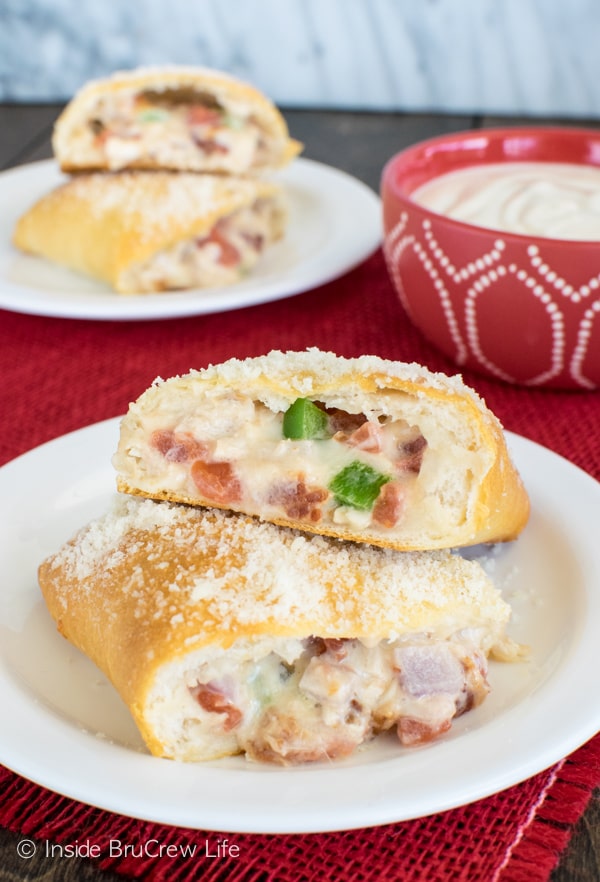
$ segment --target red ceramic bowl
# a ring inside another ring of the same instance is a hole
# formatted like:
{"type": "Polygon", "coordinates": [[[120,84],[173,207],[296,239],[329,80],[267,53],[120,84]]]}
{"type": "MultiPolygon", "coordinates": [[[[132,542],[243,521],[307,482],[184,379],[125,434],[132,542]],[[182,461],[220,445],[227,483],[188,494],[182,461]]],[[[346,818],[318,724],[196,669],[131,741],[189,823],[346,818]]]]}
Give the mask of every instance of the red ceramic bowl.
{"type": "Polygon", "coordinates": [[[454,220],[420,206],[410,198],[415,189],[438,175],[468,166],[509,161],[565,162],[600,166],[600,130],[534,127],[467,131],[423,141],[395,155],[384,168],[381,183],[384,218],[384,251],[390,276],[408,314],[426,337],[460,366],[515,384],[570,389],[594,389],[600,387],[600,242],[561,240],[495,231],[454,220]]]}

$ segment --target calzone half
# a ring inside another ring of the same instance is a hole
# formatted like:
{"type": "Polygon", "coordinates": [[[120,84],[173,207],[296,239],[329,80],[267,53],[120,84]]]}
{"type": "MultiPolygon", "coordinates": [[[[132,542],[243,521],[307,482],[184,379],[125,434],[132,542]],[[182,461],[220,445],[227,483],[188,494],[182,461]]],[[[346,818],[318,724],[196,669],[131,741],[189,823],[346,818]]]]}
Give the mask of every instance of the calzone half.
{"type": "Polygon", "coordinates": [[[478,562],[465,560],[446,551],[403,553],[304,534],[234,514],[122,497],[114,510],[88,526],[39,568],[42,593],[60,631],[102,669],[122,696],[153,755],[195,762],[244,752],[252,760],[289,764],[341,758],[380,731],[395,730],[403,746],[423,744],[447,732],[456,716],[479,704],[488,693],[487,660],[491,653],[506,659],[517,657],[518,649],[505,632],[511,611],[478,562]]]}
{"type": "Polygon", "coordinates": [[[84,174],[74,177],[44,196],[18,220],[12,241],[19,249],[107,283],[122,295],[194,288],[220,287],[238,281],[255,266],[265,248],[283,236],[286,220],[285,200],[280,187],[265,181],[183,173],[132,171],[128,172],[84,174]]]}
{"type": "Polygon", "coordinates": [[[228,74],[200,67],[172,65],[142,68],[118,72],[107,78],[89,82],[74,96],[56,122],[53,137],[54,154],[63,171],[116,170],[127,168],[164,169],[244,175],[262,173],[285,165],[301,151],[301,145],[289,137],[287,124],[276,106],[258,89],[228,74]]]}
{"type": "Polygon", "coordinates": [[[393,362],[370,356],[348,359],[313,349],[303,352],[274,352],[262,357],[227,362],[152,385],[129,409],[121,424],[119,445],[114,460],[120,491],[184,503],[214,506],[242,512],[279,524],[402,550],[430,549],[508,540],[517,536],[527,521],[530,501],[509,455],[502,427],[482,400],[458,378],[433,373],[420,366],[393,362]]]}

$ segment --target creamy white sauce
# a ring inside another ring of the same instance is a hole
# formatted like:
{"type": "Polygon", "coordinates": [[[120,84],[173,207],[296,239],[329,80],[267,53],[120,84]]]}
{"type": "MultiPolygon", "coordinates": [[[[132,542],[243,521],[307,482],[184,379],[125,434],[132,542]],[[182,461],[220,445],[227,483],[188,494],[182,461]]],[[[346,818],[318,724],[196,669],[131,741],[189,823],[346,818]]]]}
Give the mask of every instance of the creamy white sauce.
{"type": "Polygon", "coordinates": [[[272,243],[278,236],[278,207],[271,199],[257,199],[252,206],[243,208],[220,221],[220,232],[237,253],[237,261],[230,265],[221,263],[222,246],[208,240],[204,243],[198,238],[179,241],[167,248],[154,254],[145,262],[133,265],[121,280],[122,290],[132,293],[139,292],[186,289],[196,287],[218,287],[236,282],[258,262],[263,247],[272,243]]]}
{"type": "Polygon", "coordinates": [[[496,230],[552,238],[576,240],[600,240],[600,168],[567,163],[519,162],[502,163],[470,167],[439,176],[420,187],[411,195],[413,200],[433,211],[460,221],[496,230]]]}
{"type": "Polygon", "coordinates": [[[91,109],[83,127],[75,137],[77,149],[87,161],[92,163],[104,160],[111,170],[119,170],[141,160],[150,160],[161,166],[201,171],[222,171],[225,167],[229,172],[244,174],[257,163],[270,162],[270,155],[258,126],[248,117],[247,108],[239,107],[239,117],[230,109],[223,122],[215,121],[196,128],[195,133],[188,117],[190,105],[171,104],[167,100],[162,107],[147,107],[158,112],[154,120],[144,119],[137,102],[139,96],[136,91],[122,91],[99,98],[91,109]],[[225,152],[199,149],[198,139],[202,140],[203,133],[207,142],[214,142],[224,148],[225,152]],[[104,126],[104,135],[100,140],[87,123],[89,119],[99,120],[104,126]]]}
{"type": "Polygon", "coordinates": [[[470,694],[474,707],[482,702],[488,693],[486,656],[483,647],[484,629],[452,635],[448,640],[437,640],[431,635],[414,634],[393,640],[382,640],[368,646],[360,640],[346,640],[341,657],[326,651],[320,653],[311,641],[279,640],[271,652],[252,658],[236,652],[236,646],[176,678],[160,695],[161,719],[182,720],[183,735],[198,740],[206,751],[212,738],[221,749],[227,735],[223,730],[224,714],[203,708],[194,695],[195,685],[211,683],[242,716],[231,732],[231,753],[237,747],[256,759],[285,759],[288,749],[303,754],[293,762],[316,760],[344,745],[344,752],[370,738],[373,733],[394,727],[403,718],[418,721],[431,729],[431,737],[441,734],[464,707],[465,700],[470,694]]]}

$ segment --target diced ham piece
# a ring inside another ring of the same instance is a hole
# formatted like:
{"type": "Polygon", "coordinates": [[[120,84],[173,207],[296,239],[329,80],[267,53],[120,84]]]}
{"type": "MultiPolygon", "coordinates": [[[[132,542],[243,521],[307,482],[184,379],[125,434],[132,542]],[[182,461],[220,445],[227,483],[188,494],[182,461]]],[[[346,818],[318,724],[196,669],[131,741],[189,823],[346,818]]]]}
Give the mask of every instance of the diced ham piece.
{"type": "Polygon", "coordinates": [[[389,481],[382,486],[373,508],[372,515],[372,521],[386,528],[392,528],[398,523],[404,514],[405,504],[405,494],[404,489],[401,484],[395,481],[389,481]]]}
{"type": "Polygon", "coordinates": [[[205,461],[199,458],[191,465],[191,476],[200,494],[213,503],[225,505],[240,501],[242,497],[242,490],[240,481],[231,463],[227,461],[205,461]]]}
{"type": "Polygon", "coordinates": [[[324,638],[312,636],[306,640],[306,646],[314,657],[320,656],[328,652],[335,661],[341,661],[347,656],[349,640],[345,638],[324,638]]]}
{"type": "Polygon", "coordinates": [[[189,433],[179,433],[169,430],[159,430],[152,433],[150,444],[157,450],[170,462],[189,462],[197,459],[206,458],[208,454],[208,448],[206,444],[197,440],[189,433]]]}
{"type": "Polygon", "coordinates": [[[398,722],[397,731],[400,742],[405,746],[415,746],[421,744],[427,743],[434,740],[451,728],[451,719],[445,720],[436,726],[430,725],[420,720],[407,717],[403,717],[398,722]]]}
{"type": "Polygon", "coordinates": [[[337,661],[343,660],[347,655],[349,639],[341,638],[325,638],[323,641],[323,651],[328,653],[337,661]]]}
{"type": "Polygon", "coordinates": [[[265,239],[264,235],[260,234],[253,234],[245,232],[241,232],[242,237],[254,251],[259,252],[263,250],[265,243],[265,239]]]}
{"type": "Polygon", "coordinates": [[[309,520],[314,523],[318,522],[321,518],[321,505],[328,497],[329,493],[325,488],[308,486],[300,477],[297,481],[290,481],[275,485],[271,490],[268,497],[269,504],[282,507],[288,517],[294,519],[309,520]]]}
{"type": "Polygon", "coordinates": [[[345,443],[360,450],[373,453],[380,453],[383,447],[381,428],[378,423],[371,421],[365,421],[360,427],[355,430],[345,439],[345,443]]]}
{"type": "Polygon", "coordinates": [[[422,435],[418,435],[417,437],[410,441],[402,443],[399,448],[399,454],[397,462],[397,469],[401,472],[408,472],[418,474],[420,471],[425,450],[427,447],[427,441],[422,435]]]}
{"type": "Polygon", "coordinates": [[[489,692],[490,688],[487,678],[487,664],[484,656],[477,653],[466,658],[463,662],[466,678],[463,692],[456,700],[457,715],[461,715],[482,702],[489,692]]]}
{"type": "Polygon", "coordinates": [[[465,680],[465,670],[463,664],[446,645],[429,646],[425,644],[404,647],[395,650],[394,659],[398,667],[402,686],[410,694],[416,697],[444,694],[454,697],[460,695],[463,689],[465,680]]]}
{"type": "Polygon", "coordinates": [[[217,684],[209,682],[205,684],[199,683],[189,689],[195,699],[205,711],[212,713],[225,714],[225,719],[223,726],[224,731],[229,731],[237,726],[241,722],[243,715],[239,708],[234,705],[231,700],[217,684]]]}
{"type": "Polygon", "coordinates": [[[202,150],[205,154],[210,155],[216,153],[225,154],[229,152],[227,147],[215,140],[204,137],[200,137],[193,132],[192,133],[192,139],[197,147],[202,150]]]}
{"type": "MultiPolygon", "coordinates": [[[[365,414],[352,414],[337,408],[326,408],[322,405],[329,418],[329,426],[332,434],[340,432],[348,434],[362,426],[367,420],[365,414]]],[[[318,406],[320,402],[313,402],[318,406]]]]}

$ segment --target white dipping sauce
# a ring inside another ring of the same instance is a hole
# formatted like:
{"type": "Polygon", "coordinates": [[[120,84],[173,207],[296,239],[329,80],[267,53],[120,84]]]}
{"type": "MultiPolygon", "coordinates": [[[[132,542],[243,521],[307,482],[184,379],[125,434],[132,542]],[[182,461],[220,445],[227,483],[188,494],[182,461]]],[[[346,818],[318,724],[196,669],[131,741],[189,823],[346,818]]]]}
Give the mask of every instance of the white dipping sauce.
{"type": "Polygon", "coordinates": [[[600,241],[600,167],[563,163],[523,162],[507,162],[465,168],[442,175],[426,183],[410,195],[414,201],[438,213],[460,221],[491,229],[550,238],[600,241]]]}

